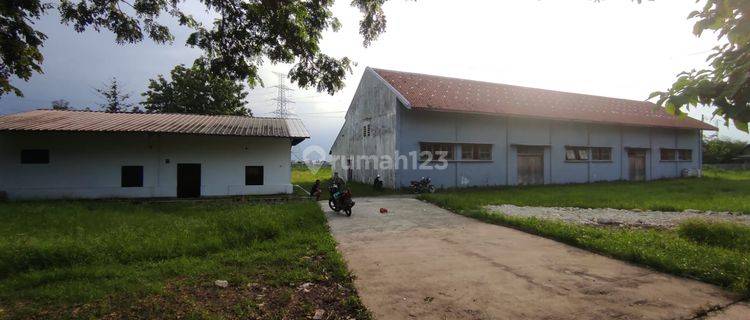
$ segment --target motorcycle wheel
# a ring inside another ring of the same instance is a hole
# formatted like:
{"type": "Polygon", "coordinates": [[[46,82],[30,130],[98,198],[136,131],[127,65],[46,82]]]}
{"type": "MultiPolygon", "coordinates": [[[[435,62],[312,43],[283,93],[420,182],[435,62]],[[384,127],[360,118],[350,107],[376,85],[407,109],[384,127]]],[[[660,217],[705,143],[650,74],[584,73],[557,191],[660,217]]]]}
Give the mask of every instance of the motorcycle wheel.
{"type": "Polygon", "coordinates": [[[334,200],[330,199],[329,198],[329,203],[328,201],[329,206],[333,211],[338,212],[341,210],[337,208],[334,202],[334,200]]]}
{"type": "Polygon", "coordinates": [[[352,215],[352,208],[347,208],[349,209],[344,209],[345,214],[349,217],[352,215]]]}
{"type": "Polygon", "coordinates": [[[434,193],[435,191],[435,187],[431,185],[428,188],[428,192],[430,193],[434,193]]]}

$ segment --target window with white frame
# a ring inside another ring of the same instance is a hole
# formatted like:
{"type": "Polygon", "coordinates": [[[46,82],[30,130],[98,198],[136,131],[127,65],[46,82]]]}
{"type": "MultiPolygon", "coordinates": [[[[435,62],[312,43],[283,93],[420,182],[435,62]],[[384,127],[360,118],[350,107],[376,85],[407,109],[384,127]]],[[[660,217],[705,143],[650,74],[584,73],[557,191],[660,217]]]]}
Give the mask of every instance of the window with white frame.
{"type": "Polygon", "coordinates": [[[660,148],[660,161],[692,161],[692,149],[680,149],[664,148],[660,148]]]}
{"type": "Polygon", "coordinates": [[[660,160],[663,161],[675,161],[676,159],[676,149],[673,149],[664,148],[660,149],[660,160]]]}
{"type": "Polygon", "coordinates": [[[461,160],[490,160],[493,158],[491,157],[492,145],[490,144],[461,144],[461,160]]]}
{"type": "Polygon", "coordinates": [[[571,147],[567,146],[565,152],[565,160],[568,161],[585,161],[589,160],[589,148],[587,147],[571,147]]]}

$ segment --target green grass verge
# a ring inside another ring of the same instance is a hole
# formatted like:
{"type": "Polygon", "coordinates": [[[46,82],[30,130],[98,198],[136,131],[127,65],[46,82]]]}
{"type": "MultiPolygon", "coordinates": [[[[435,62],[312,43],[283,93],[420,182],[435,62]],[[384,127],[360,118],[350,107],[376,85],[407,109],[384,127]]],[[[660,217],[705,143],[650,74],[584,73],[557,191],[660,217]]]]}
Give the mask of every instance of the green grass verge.
{"type": "MultiPolygon", "coordinates": [[[[301,186],[309,191],[316,179],[320,179],[323,187],[323,194],[321,199],[328,199],[328,194],[327,190],[329,183],[329,181],[332,176],[332,170],[330,166],[320,168],[317,172],[313,172],[303,165],[294,165],[292,168],[292,183],[301,186]]],[[[378,191],[374,190],[372,185],[355,182],[348,182],[347,185],[351,190],[354,197],[367,197],[389,195],[398,194],[401,192],[391,189],[385,189],[378,191]]],[[[294,191],[299,195],[304,195],[298,190],[294,191]]]]}
{"type": "Polygon", "coordinates": [[[484,205],[506,203],[520,205],[634,208],[680,210],[689,208],[707,210],[728,210],[748,213],[747,204],[750,187],[747,173],[725,172],[711,172],[707,178],[663,181],[648,183],[606,183],[602,184],[473,190],[419,195],[420,199],[431,202],[460,214],[490,223],[508,226],[623,260],[645,265],[658,270],[715,284],[750,297],[750,231],[747,227],[730,224],[701,221],[691,221],[682,225],[678,231],[611,228],[585,226],[531,217],[515,217],[483,210],[484,205]]]}
{"type": "MultiPolygon", "coordinates": [[[[162,203],[146,203],[75,201],[65,201],[0,203],[0,318],[22,318],[42,314],[47,310],[108,301],[114,298],[127,307],[145,296],[169,294],[166,285],[176,281],[178,286],[202,286],[216,279],[224,279],[241,288],[253,281],[269,287],[287,287],[301,283],[327,281],[351,287],[350,276],[329,232],[324,215],[316,203],[306,202],[272,205],[251,205],[230,201],[162,203]]],[[[366,317],[366,312],[354,293],[350,315],[366,317]]],[[[97,317],[113,310],[104,304],[91,317],[97,317]]],[[[172,312],[181,312],[179,305],[172,312]]]]}
{"type": "Polygon", "coordinates": [[[743,251],[750,253],[750,228],[749,226],[726,222],[712,222],[698,219],[685,221],[681,224],[677,230],[680,236],[693,241],[697,243],[743,251]]]}
{"type": "Polygon", "coordinates": [[[568,244],[623,260],[645,265],[661,271],[692,278],[718,285],[739,293],[750,296],[750,252],[730,249],[698,243],[682,237],[675,232],[669,231],[603,228],[570,224],[558,221],[539,219],[532,217],[522,218],[487,212],[483,210],[464,210],[453,207],[450,200],[443,199],[441,194],[420,195],[423,200],[430,201],[463,215],[490,223],[508,226],[527,232],[557,240],[568,244]]]}
{"type": "Polygon", "coordinates": [[[663,211],[682,211],[688,209],[708,211],[727,211],[750,214],[750,171],[734,171],[706,170],[703,178],[673,179],[638,183],[628,182],[606,182],[587,184],[517,187],[477,188],[450,190],[440,197],[449,200],[453,206],[462,209],[493,204],[511,204],[523,206],[564,206],[590,208],[640,209],[663,211]]]}

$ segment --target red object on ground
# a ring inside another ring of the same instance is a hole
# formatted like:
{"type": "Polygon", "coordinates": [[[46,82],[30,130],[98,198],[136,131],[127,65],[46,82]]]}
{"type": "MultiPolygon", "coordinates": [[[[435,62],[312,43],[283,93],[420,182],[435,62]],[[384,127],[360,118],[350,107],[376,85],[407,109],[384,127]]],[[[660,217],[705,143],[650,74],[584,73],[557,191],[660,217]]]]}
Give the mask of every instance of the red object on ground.
{"type": "Polygon", "coordinates": [[[389,211],[385,208],[380,208],[380,210],[379,210],[381,214],[384,214],[388,212],[389,211]]]}

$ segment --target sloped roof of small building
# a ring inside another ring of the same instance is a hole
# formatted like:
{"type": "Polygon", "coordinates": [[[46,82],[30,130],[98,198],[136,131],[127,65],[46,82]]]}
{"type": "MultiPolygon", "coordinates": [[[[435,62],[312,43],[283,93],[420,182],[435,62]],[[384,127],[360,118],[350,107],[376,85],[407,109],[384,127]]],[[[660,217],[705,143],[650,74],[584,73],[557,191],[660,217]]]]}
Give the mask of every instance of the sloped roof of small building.
{"type": "Polygon", "coordinates": [[[372,69],[392,87],[404,100],[407,107],[417,110],[425,110],[468,113],[495,114],[500,115],[586,122],[620,124],[625,125],[692,129],[717,130],[716,127],[688,117],[683,118],[671,115],[653,103],[646,101],[639,101],[580,94],[494,83],[406,72],[378,69],[372,69]]]}
{"type": "Polygon", "coordinates": [[[132,132],[155,133],[190,134],[226,136],[271,137],[291,138],[295,145],[310,136],[308,132],[300,119],[268,118],[256,117],[212,115],[172,114],[150,113],[109,113],[94,111],[35,110],[11,115],[0,116],[0,131],[33,131],[84,132],[132,132]]]}

